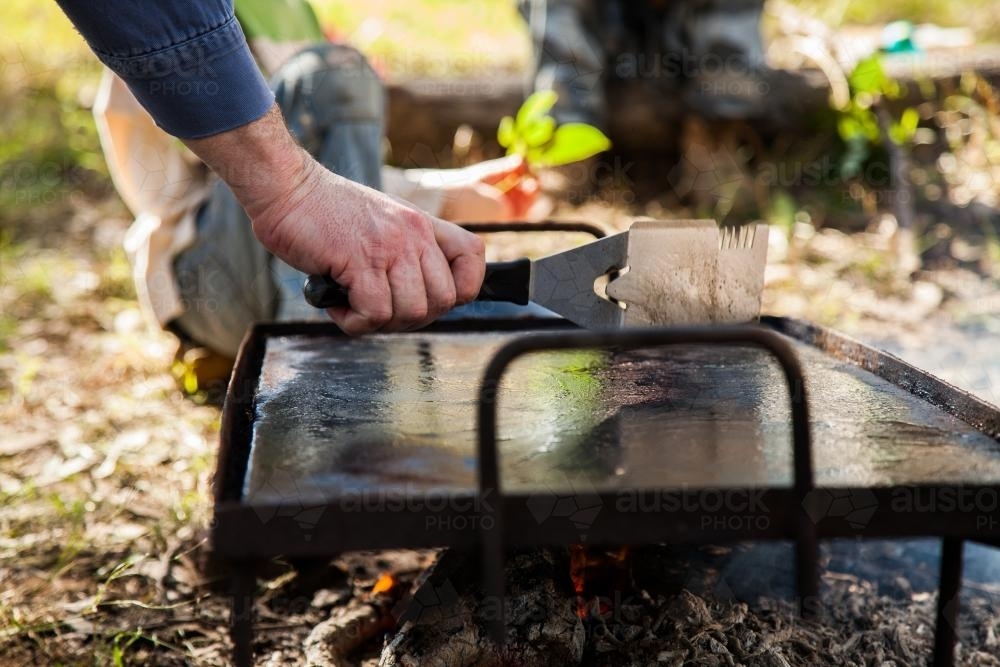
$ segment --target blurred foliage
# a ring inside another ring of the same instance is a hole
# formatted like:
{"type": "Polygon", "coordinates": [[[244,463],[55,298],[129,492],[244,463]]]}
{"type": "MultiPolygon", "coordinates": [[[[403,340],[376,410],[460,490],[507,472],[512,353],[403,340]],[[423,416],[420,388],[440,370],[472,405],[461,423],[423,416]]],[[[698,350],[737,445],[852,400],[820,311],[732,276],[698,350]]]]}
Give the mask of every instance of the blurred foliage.
{"type": "Polygon", "coordinates": [[[1000,41],[1000,13],[995,0],[965,0],[958,2],[947,0],[882,0],[878,2],[869,2],[861,0],[789,0],[789,3],[831,25],[853,24],[876,25],[886,24],[898,20],[906,20],[916,23],[933,23],[950,27],[967,26],[973,29],[980,40],[1000,41]]]}
{"type": "MultiPolygon", "coordinates": [[[[7,228],[39,220],[54,219],[72,212],[73,203],[67,195],[109,191],[108,178],[90,111],[101,67],[55,3],[14,0],[0,4],[0,125],[5,129],[0,151],[0,226],[7,228]]],[[[455,74],[486,76],[497,68],[520,69],[527,65],[529,48],[526,30],[512,0],[416,0],[371,0],[363,4],[349,0],[313,0],[322,24],[329,35],[354,43],[373,58],[377,66],[390,77],[455,74]]],[[[995,12],[993,0],[950,3],[940,0],[887,0],[875,4],[852,0],[791,0],[795,6],[834,25],[842,23],[881,23],[899,19],[972,27],[981,38],[1000,37],[1000,13],[995,12]]],[[[855,119],[843,121],[841,130],[871,139],[872,127],[862,112],[855,119]]],[[[912,112],[899,119],[901,132],[912,125],[912,112]]]]}
{"type": "MultiPolygon", "coordinates": [[[[855,178],[861,173],[864,161],[869,157],[871,146],[880,144],[883,140],[883,132],[874,108],[885,100],[897,100],[903,91],[898,82],[886,75],[882,63],[882,53],[875,53],[859,62],[848,77],[850,98],[845,108],[839,110],[838,132],[846,147],[841,163],[841,170],[846,178],[855,178]]],[[[892,118],[887,130],[888,139],[899,145],[905,145],[912,139],[919,123],[919,112],[914,108],[908,107],[903,109],[898,119],[892,118]]]]}
{"type": "MultiPolygon", "coordinates": [[[[110,185],[91,111],[102,67],[55,3],[14,0],[0,4],[0,124],[5,135],[0,147],[0,224],[5,229],[25,228],[33,222],[68,215],[73,208],[73,196],[107,192],[110,185]]],[[[451,73],[487,76],[487,69],[525,67],[529,49],[525,29],[513,3],[506,0],[482,0],[472,3],[456,0],[422,0],[416,3],[397,0],[376,0],[361,4],[344,0],[315,0],[314,7],[329,35],[354,43],[371,56],[382,71],[392,76],[445,75],[451,73]]]]}
{"type": "Polygon", "coordinates": [[[71,193],[90,183],[106,181],[107,173],[99,149],[97,134],[88,108],[93,99],[99,74],[99,65],[55,3],[33,3],[21,1],[0,4],[0,23],[4,28],[4,36],[0,38],[0,124],[4,129],[4,140],[0,144],[0,222],[3,226],[44,209],[58,216],[69,208],[71,193]]]}
{"type": "Polygon", "coordinates": [[[466,76],[488,76],[498,68],[519,71],[527,66],[531,50],[526,29],[513,0],[409,0],[372,0],[362,3],[351,0],[311,0],[327,33],[352,43],[372,58],[381,70],[392,76],[441,76],[460,74],[466,76]]]}
{"type": "Polygon", "coordinates": [[[508,155],[520,155],[532,167],[550,167],[561,166],[586,159],[610,149],[611,142],[600,129],[585,123],[566,123],[559,126],[549,113],[558,99],[558,94],[548,89],[531,94],[520,107],[515,117],[506,116],[502,118],[497,131],[497,139],[500,146],[506,148],[508,155]]]}

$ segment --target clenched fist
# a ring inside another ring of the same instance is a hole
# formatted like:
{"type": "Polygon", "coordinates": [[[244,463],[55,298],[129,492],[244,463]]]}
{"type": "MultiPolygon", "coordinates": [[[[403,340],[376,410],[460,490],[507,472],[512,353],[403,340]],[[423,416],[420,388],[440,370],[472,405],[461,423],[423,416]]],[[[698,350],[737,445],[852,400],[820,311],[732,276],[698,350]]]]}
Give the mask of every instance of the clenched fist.
{"type": "Polygon", "coordinates": [[[350,307],[329,309],[329,315],[345,333],[356,335],[374,331],[400,331],[423,327],[455,306],[475,299],[481,286],[485,272],[484,247],[480,238],[458,227],[407,207],[383,194],[330,173],[293,142],[276,107],[263,118],[240,128],[207,138],[187,141],[188,145],[226,181],[251,218],[255,235],[273,254],[306,274],[328,275],[348,290],[350,307]]]}

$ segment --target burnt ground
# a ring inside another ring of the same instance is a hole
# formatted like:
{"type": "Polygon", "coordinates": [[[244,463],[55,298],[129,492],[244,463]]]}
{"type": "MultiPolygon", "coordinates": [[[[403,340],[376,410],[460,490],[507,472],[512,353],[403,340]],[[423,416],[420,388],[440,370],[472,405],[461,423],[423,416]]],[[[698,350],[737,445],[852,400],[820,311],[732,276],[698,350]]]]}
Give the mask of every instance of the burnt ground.
{"type": "MultiPolygon", "coordinates": [[[[468,565],[468,555],[448,553],[436,565],[411,604],[420,610],[401,619],[402,629],[389,637],[379,661],[370,647],[342,660],[316,660],[318,665],[377,664],[390,666],[433,665],[583,665],[589,667],[620,665],[750,665],[758,667],[792,665],[924,665],[933,643],[936,577],[911,563],[929,566],[933,550],[929,543],[874,542],[861,544],[833,543],[824,550],[826,568],[821,580],[821,601],[807,600],[805,605],[820,615],[815,621],[799,617],[788,564],[792,560],[789,544],[697,548],[646,546],[625,550],[541,549],[509,554],[507,564],[508,646],[502,651],[493,651],[485,639],[485,619],[493,608],[483,600],[475,568],[468,565]],[[566,571],[579,572],[580,553],[585,553],[587,575],[582,594],[576,594],[566,571]]],[[[966,665],[1000,665],[996,635],[1000,622],[995,585],[978,583],[966,589],[957,664],[966,665]]],[[[992,558],[992,577],[995,582],[998,559],[992,558]]]]}
{"type": "MultiPolygon", "coordinates": [[[[0,424],[0,661],[4,664],[226,664],[228,651],[226,602],[219,573],[204,569],[210,491],[220,414],[204,394],[183,398],[171,373],[175,343],[169,336],[143,327],[119,243],[128,223],[123,207],[112,198],[82,197],[42,211],[5,229],[0,256],[0,424]]],[[[770,190],[762,204],[725,201],[709,188],[703,201],[680,201],[665,183],[662,166],[652,185],[664,196],[636,199],[629,187],[609,187],[581,204],[559,206],[555,215],[623,227],[632,216],[748,218],[765,217],[775,223],[764,300],[765,312],[803,317],[919,355],[952,379],[994,400],[995,346],[978,346],[982,332],[995,337],[1000,249],[991,187],[953,202],[925,180],[911,252],[876,192],[856,192],[848,182],[821,188],[794,185],[770,190]]],[[[737,627],[779,647],[804,644],[784,657],[792,664],[808,664],[845,646],[856,646],[872,665],[883,659],[906,665],[927,645],[927,618],[934,594],[919,586],[891,583],[906,596],[889,597],[887,585],[832,566],[826,584],[843,628],[830,630],[795,623],[777,598],[769,611],[728,600],[653,591],[634,613],[644,617],[675,604],[684,606],[666,625],[655,659],[682,660],[681,649],[712,652],[701,664],[741,662],[727,642],[737,627]]],[[[257,663],[302,664],[307,636],[316,625],[365,604],[380,619],[428,560],[426,555],[361,554],[327,564],[274,563],[259,582],[257,663]],[[370,592],[384,570],[403,581],[385,595],[370,592]]],[[[973,650],[996,654],[996,621],[988,594],[965,639],[964,664],[984,664],[973,650]]],[[[540,254],[560,247],[560,238],[498,235],[490,238],[492,257],[540,254]]],[[[355,657],[375,659],[387,630],[383,620],[366,625],[374,632],[355,657]]],[[[620,664],[621,645],[605,653],[592,643],[587,664],[620,664]]],[[[761,161],[747,161],[741,178],[759,178],[761,161]]],[[[934,159],[917,166],[933,176],[934,159]]]]}

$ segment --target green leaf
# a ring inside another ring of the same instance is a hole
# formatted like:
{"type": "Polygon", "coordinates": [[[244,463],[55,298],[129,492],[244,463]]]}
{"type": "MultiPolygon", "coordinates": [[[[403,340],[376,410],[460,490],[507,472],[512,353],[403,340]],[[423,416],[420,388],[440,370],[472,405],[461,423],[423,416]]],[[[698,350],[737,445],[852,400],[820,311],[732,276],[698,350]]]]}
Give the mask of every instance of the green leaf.
{"type": "Polygon", "coordinates": [[[863,138],[877,144],[880,139],[880,132],[876,115],[869,109],[863,108],[852,105],[849,111],[838,118],[838,132],[844,141],[863,138]]]}
{"type": "Polygon", "coordinates": [[[912,138],[919,124],[919,113],[915,108],[909,107],[904,110],[899,123],[899,126],[902,132],[904,140],[907,141],[912,138]]]}
{"type": "Polygon", "coordinates": [[[849,76],[848,82],[853,94],[868,93],[873,95],[883,93],[889,81],[882,66],[880,54],[874,54],[858,62],[858,63],[849,76]]]}
{"type": "Polygon", "coordinates": [[[860,136],[865,136],[860,122],[854,115],[844,115],[839,118],[837,123],[838,133],[845,142],[860,136]]]}
{"type": "Polygon", "coordinates": [[[504,116],[500,121],[497,132],[497,139],[500,146],[507,148],[511,147],[514,142],[515,135],[514,128],[514,119],[510,116],[504,116]]]}
{"type": "Polygon", "coordinates": [[[536,147],[537,148],[530,148],[523,154],[526,162],[532,166],[548,166],[543,160],[545,153],[545,149],[536,147]]]}
{"type": "Polygon", "coordinates": [[[238,21],[242,30],[248,39],[260,38],[268,40],[273,43],[304,42],[323,42],[325,37],[313,7],[307,2],[289,2],[241,2],[235,9],[238,21]]]}
{"type": "Polygon", "coordinates": [[[611,142],[599,129],[584,123],[568,123],[558,127],[555,132],[551,143],[541,149],[541,154],[535,163],[540,166],[559,166],[582,160],[607,150],[611,147],[611,142]]]}
{"type": "Polygon", "coordinates": [[[515,127],[518,132],[523,133],[535,122],[539,119],[547,115],[554,105],[558,98],[558,94],[550,90],[542,90],[534,93],[528,97],[518,110],[515,123],[515,127]]]}
{"type": "Polygon", "coordinates": [[[908,143],[913,137],[919,123],[919,114],[916,109],[909,107],[904,110],[899,121],[892,124],[889,130],[889,137],[892,142],[898,145],[902,145],[908,143]]]}
{"type": "Polygon", "coordinates": [[[550,116],[543,116],[522,132],[522,137],[525,143],[529,147],[542,147],[553,139],[554,134],[556,127],[555,119],[550,116]]]}

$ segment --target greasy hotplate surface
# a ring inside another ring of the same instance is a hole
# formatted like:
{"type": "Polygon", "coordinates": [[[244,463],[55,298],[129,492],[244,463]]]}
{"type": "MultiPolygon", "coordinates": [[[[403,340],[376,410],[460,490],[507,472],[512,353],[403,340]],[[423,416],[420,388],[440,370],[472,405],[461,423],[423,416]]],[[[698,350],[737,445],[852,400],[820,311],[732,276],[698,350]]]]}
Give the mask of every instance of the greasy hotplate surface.
{"type": "MultiPolygon", "coordinates": [[[[787,390],[778,365],[757,349],[682,346],[624,352],[594,351],[544,352],[517,359],[507,373],[498,395],[502,487],[507,491],[592,487],[598,491],[637,488],[718,486],[769,487],[791,485],[791,435],[787,390]]],[[[475,487],[476,405],[480,377],[491,355],[511,334],[486,333],[414,334],[353,339],[295,336],[268,339],[255,405],[252,447],[243,496],[257,502],[280,499],[292,481],[299,501],[308,496],[381,492],[417,494],[475,487]]],[[[801,343],[794,343],[808,379],[817,484],[874,485],[1000,481],[1000,444],[972,427],[874,375],[801,343]]]]}

